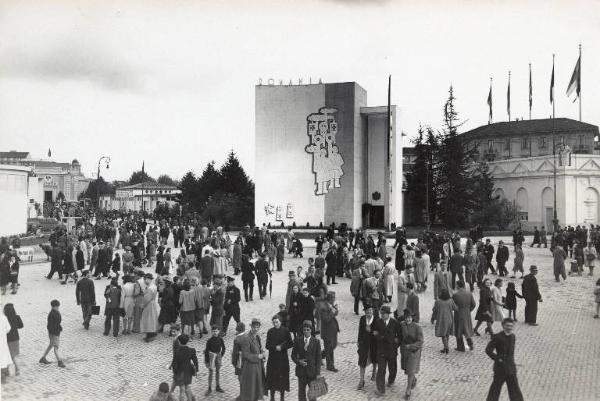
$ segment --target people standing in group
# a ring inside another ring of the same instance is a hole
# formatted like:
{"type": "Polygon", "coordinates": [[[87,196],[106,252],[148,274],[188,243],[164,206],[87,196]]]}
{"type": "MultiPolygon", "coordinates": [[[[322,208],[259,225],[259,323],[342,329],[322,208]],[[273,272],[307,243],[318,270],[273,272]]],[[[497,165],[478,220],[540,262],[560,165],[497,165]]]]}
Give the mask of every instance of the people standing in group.
{"type": "MultiPolygon", "coordinates": [[[[302,336],[298,336],[294,342],[291,357],[296,366],[295,373],[298,379],[298,401],[307,401],[307,388],[313,380],[314,380],[320,375],[321,363],[321,348],[320,343],[313,335],[313,325],[309,322],[303,322],[302,327],[302,336]]],[[[309,399],[309,401],[315,401],[316,399],[309,399]]]]}
{"type": "Polygon", "coordinates": [[[284,401],[285,397],[285,392],[290,392],[290,382],[289,377],[290,371],[289,366],[288,349],[293,348],[293,341],[290,333],[288,329],[282,325],[280,316],[277,314],[272,317],[272,321],[273,327],[268,330],[265,347],[269,352],[266,368],[266,390],[270,391],[270,400],[275,401],[275,393],[280,392],[280,401],[284,401]]]}
{"type": "Polygon", "coordinates": [[[525,323],[533,326],[537,326],[537,320],[538,302],[542,302],[542,297],[539,288],[536,276],[538,272],[537,266],[531,264],[530,269],[530,274],[525,276],[522,285],[522,295],[525,301],[525,323]]]}
{"type": "Polygon", "coordinates": [[[455,335],[457,344],[456,350],[460,352],[465,352],[465,347],[463,337],[466,339],[467,344],[472,351],[474,348],[474,344],[472,339],[473,335],[473,331],[471,313],[475,308],[476,304],[472,292],[466,291],[465,286],[465,282],[459,281],[457,284],[457,291],[451,296],[457,308],[454,312],[455,335]]]}
{"type": "Polygon", "coordinates": [[[494,374],[492,383],[487,396],[486,401],[498,401],[502,386],[506,381],[510,401],[523,401],[524,399],[518,383],[516,366],[514,357],[516,337],[512,332],[514,324],[511,318],[502,319],[502,325],[503,331],[493,335],[491,340],[485,349],[486,353],[494,362],[493,372],[494,374]]]}
{"type": "Polygon", "coordinates": [[[47,328],[49,339],[49,344],[39,362],[43,364],[51,364],[46,358],[49,352],[53,350],[58,363],[58,366],[62,368],[66,367],[61,357],[59,352],[60,340],[60,336],[63,329],[61,325],[62,317],[59,310],[60,306],[60,302],[55,299],[50,302],[51,308],[47,318],[47,328]]]}
{"type": "MultiPolygon", "coordinates": [[[[15,375],[17,376],[20,374],[19,365],[17,362],[20,354],[20,341],[19,330],[25,327],[21,318],[17,313],[12,303],[7,303],[4,307],[3,312],[9,324],[10,331],[6,335],[6,340],[10,357],[14,366],[15,375]]],[[[2,331],[0,335],[5,335],[2,331]]]]}
{"type": "Polygon", "coordinates": [[[401,367],[407,377],[407,385],[405,393],[405,400],[411,398],[411,391],[416,387],[417,381],[416,374],[420,371],[421,352],[423,345],[423,333],[422,329],[414,320],[413,315],[409,309],[404,309],[404,318],[400,325],[400,337],[401,367]]]}

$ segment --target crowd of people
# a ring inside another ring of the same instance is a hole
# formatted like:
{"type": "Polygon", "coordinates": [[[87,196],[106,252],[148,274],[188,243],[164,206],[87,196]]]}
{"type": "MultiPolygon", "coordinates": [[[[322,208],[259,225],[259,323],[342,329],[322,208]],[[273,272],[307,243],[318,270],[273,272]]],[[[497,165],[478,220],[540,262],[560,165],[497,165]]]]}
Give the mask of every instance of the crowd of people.
{"type": "MultiPolygon", "coordinates": [[[[456,352],[473,351],[482,324],[491,340],[484,351],[495,361],[494,378],[487,400],[497,400],[503,382],[507,382],[510,400],[522,400],[514,365],[514,327],[518,298],[525,301],[525,323],[537,326],[537,308],[542,299],[536,278],[537,266],[531,265],[526,276],[524,272],[523,234],[516,230],[513,236],[513,273],[506,269],[512,251],[500,240],[496,248],[477,226],[463,242],[459,234],[424,232],[410,244],[402,227],[396,230],[394,244],[388,247],[386,236],[331,225],[325,234],[315,237],[315,255],[307,258],[307,265],[289,271],[285,298],[272,314],[265,342],[257,333],[262,324],[259,316],[252,319],[247,332],[240,315],[242,302],[254,302],[255,282],[261,301],[272,291],[272,275],[282,271],[285,255],[302,258],[303,246],[292,230],[272,231],[267,227],[244,228],[234,240],[222,227],[209,227],[190,220],[148,220],[137,214],[93,216],[72,233],[59,226],[50,237],[50,244],[43,247],[50,261],[49,280],[57,273],[62,284],[74,281],[76,303],[81,306],[83,328],[89,329],[92,318],[100,312],[94,279],[109,279],[104,291],[104,336],[143,333],[144,342],[154,341],[162,331],[173,337],[172,384],[162,383],[152,400],[169,399],[178,387],[180,400],[196,398],[190,384],[200,369],[196,350],[189,345],[190,338],[208,336],[203,353],[204,364],[209,374],[205,396],[223,391],[219,373],[228,351],[239,382],[239,401],[257,401],[266,395],[283,400],[290,387],[290,355],[297,376],[299,401],[312,400],[326,392],[320,365],[332,373],[339,372],[334,359],[340,327],[336,318],[340,310],[333,287],[343,277],[350,278],[348,291],[354,299],[353,312],[359,317],[357,337],[359,375],[358,390],[366,389],[365,373],[370,364],[376,394],[385,395],[386,388],[395,384],[399,350],[401,368],[407,376],[405,398],[409,400],[417,382],[424,339],[419,298],[431,294],[434,304],[430,319],[441,342],[443,354],[450,354],[450,336],[456,337],[456,352]],[[236,324],[232,346],[224,342],[232,317],[236,324]],[[522,280],[519,293],[516,284],[518,272],[522,280]],[[235,285],[237,274],[241,277],[242,289],[235,285]],[[472,294],[479,291],[478,304],[472,294]]],[[[586,266],[591,277],[597,255],[600,227],[566,229],[554,234],[551,242],[556,278],[566,277],[564,261],[572,257],[576,275],[586,266]]],[[[59,348],[62,329],[59,300],[52,300],[48,321],[49,344],[39,362],[47,365],[49,352],[53,351],[59,367],[65,367],[59,348]]],[[[5,271],[12,272],[19,260],[4,242],[0,258],[4,283],[5,271]]],[[[11,304],[7,304],[8,329],[15,335],[23,324],[11,304]]],[[[545,244],[545,234],[536,230],[531,246],[545,244]]],[[[18,344],[9,351],[13,362],[18,355],[18,344]]],[[[600,301],[600,280],[595,293],[597,306],[600,301]]],[[[13,287],[18,288],[18,268],[13,287]]]]}

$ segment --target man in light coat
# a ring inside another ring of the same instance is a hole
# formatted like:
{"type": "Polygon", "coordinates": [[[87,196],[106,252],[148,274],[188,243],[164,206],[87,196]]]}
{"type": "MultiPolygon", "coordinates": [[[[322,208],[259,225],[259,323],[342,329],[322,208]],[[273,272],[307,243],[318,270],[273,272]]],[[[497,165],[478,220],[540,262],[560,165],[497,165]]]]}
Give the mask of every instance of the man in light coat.
{"type": "Polygon", "coordinates": [[[457,343],[457,351],[465,352],[463,337],[464,336],[470,349],[473,350],[474,346],[472,338],[473,334],[471,312],[475,309],[476,304],[472,293],[466,290],[464,281],[458,281],[457,284],[458,289],[452,298],[458,309],[454,313],[455,334],[457,343]]]}

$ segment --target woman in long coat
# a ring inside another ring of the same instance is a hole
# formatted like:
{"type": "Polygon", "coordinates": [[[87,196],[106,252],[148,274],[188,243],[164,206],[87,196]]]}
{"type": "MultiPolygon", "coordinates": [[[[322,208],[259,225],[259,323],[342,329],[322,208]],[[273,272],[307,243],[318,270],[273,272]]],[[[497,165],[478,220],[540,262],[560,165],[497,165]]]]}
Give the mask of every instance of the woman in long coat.
{"type": "Polygon", "coordinates": [[[423,292],[426,288],[426,284],[428,273],[425,261],[422,257],[422,251],[417,250],[415,254],[415,261],[414,265],[415,267],[414,272],[416,284],[416,292],[423,292]]]}
{"type": "Polygon", "coordinates": [[[166,323],[170,325],[170,337],[174,334],[173,326],[176,321],[178,316],[177,311],[175,306],[174,291],[171,281],[167,279],[164,279],[164,287],[161,293],[160,300],[161,309],[159,315],[158,320],[160,324],[160,330],[162,332],[163,327],[166,323]]]}
{"type": "Polygon", "coordinates": [[[303,295],[301,294],[297,285],[292,286],[292,293],[288,312],[289,316],[289,330],[294,336],[295,339],[299,332],[300,333],[302,321],[302,311],[303,295]]]}
{"type": "Polygon", "coordinates": [[[398,302],[397,309],[398,313],[406,309],[406,305],[409,291],[406,285],[409,281],[406,274],[405,269],[399,273],[397,280],[397,304],[398,302]]]}
{"type": "Polygon", "coordinates": [[[276,390],[280,393],[281,400],[284,400],[284,392],[290,392],[290,384],[289,375],[290,373],[288,351],[293,345],[292,339],[289,330],[281,325],[281,319],[279,315],[273,315],[272,322],[274,327],[268,330],[267,335],[266,343],[265,347],[269,352],[266,371],[266,389],[271,391],[271,400],[274,400],[276,390]]]}
{"type": "Polygon", "coordinates": [[[434,304],[431,320],[432,325],[435,321],[435,337],[442,337],[443,349],[439,352],[448,354],[449,350],[449,344],[448,346],[449,336],[454,335],[454,321],[453,312],[458,309],[454,302],[450,297],[448,289],[442,289],[439,297],[434,304]]]}
{"type": "Polygon", "coordinates": [[[242,366],[240,376],[240,401],[253,401],[262,400],[266,392],[264,386],[264,353],[258,333],[260,326],[258,319],[252,319],[251,330],[245,335],[240,338],[240,342],[242,357],[242,366]]]}
{"type": "Polygon", "coordinates": [[[501,288],[503,283],[502,279],[495,279],[494,285],[491,289],[492,301],[491,308],[492,318],[493,322],[500,322],[504,319],[503,310],[502,310],[504,305],[502,299],[502,295],[501,288]]]}
{"type": "Polygon", "coordinates": [[[477,323],[474,329],[474,335],[479,336],[478,330],[482,323],[486,322],[486,333],[493,334],[492,327],[491,300],[492,296],[490,286],[491,288],[491,282],[489,279],[485,279],[481,288],[480,287],[479,303],[475,318],[477,323]]]}
{"type": "Polygon", "coordinates": [[[522,250],[522,246],[520,245],[516,245],[515,248],[515,255],[513,269],[513,274],[512,278],[515,278],[517,272],[521,272],[521,278],[523,278],[524,272],[523,264],[524,260],[524,254],[522,250]]]}
{"type": "Polygon", "coordinates": [[[392,298],[394,290],[394,278],[395,270],[394,266],[391,261],[391,257],[387,256],[386,259],[386,264],[384,267],[382,272],[384,296],[387,298],[387,302],[390,302],[392,298]]]}
{"type": "Polygon", "coordinates": [[[419,372],[420,368],[421,352],[423,344],[423,333],[422,329],[417,323],[413,322],[413,317],[410,311],[407,308],[404,312],[404,321],[400,323],[401,333],[401,345],[400,349],[401,355],[401,367],[407,376],[407,387],[405,395],[405,399],[410,399],[411,391],[416,385],[417,381],[415,375],[419,372]]]}
{"type": "Polygon", "coordinates": [[[234,244],[233,243],[232,258],[232,265],[234,270],[234,274],[236,275],[240,273],[242,264],[242,247],[240,242],[242,242],[240,240],[236,240],[234,244]]]}
{"type": "Polygon", "coordinates": [[[374,311],[372,306],[367,305],[364,310],[366,315],[361,316],[359,323],[358,338],[357,342],[358,350],[358,363],[360,370],[360,379],[358,387],[359,391],[365,386],[365,380],[364,380],[366,368],[368,364],[372,364],[372,371],[371,380],[375,379],[377,368],[377,341],[373,334],[376,327],[376,319],[374,316],[374,311]]]}
{"type": "Polygon", "coordinates": [[[152,281],[154,277],[150,274],[146,274],[144,278],[146,287],[143,293],[143,309],[140,324],[140,332],[146,333],[146,337],[143,339],[147,342],[154,340],[158,329],[158,317],[159,313],[157,301],[157,286],[152,281]]]}

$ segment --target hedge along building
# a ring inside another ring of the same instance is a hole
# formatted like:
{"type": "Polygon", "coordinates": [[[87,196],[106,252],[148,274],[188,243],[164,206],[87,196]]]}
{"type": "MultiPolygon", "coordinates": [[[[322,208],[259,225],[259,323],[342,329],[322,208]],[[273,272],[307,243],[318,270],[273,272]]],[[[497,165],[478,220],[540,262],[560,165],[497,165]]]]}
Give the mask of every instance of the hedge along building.
{"type": "Polygon", "coordinates": [[[255,92],[255,224],[287,225],[311,226],[347,223],[349,227],[381,227],[402,224],[402,147],[396,107],[391,105],[388,121],[388,106],[367,107],[367,92],[355,82],[342,83],[298,85],[256,85],[255,92]]]}
{"type": "Polygon", "coordinates": [[[519,219],[523,228],[528,229],[544,226],[549,233],[553,230],[554,201],[554,169],[556,164],[556,209],[559,226],[586,224],[600,224],[600,157],[598,145],[599,128],[594,125],[564,118],[555,119],[527,120],[489,124],[461,134],[465,145],[475,150],[479,160],[488,162],[490,171],[494,179],[495,195],[513,202],[518,208],[519,219]],[[553,154],[553,143],[556,143],[556,158],[553,154]]]}

